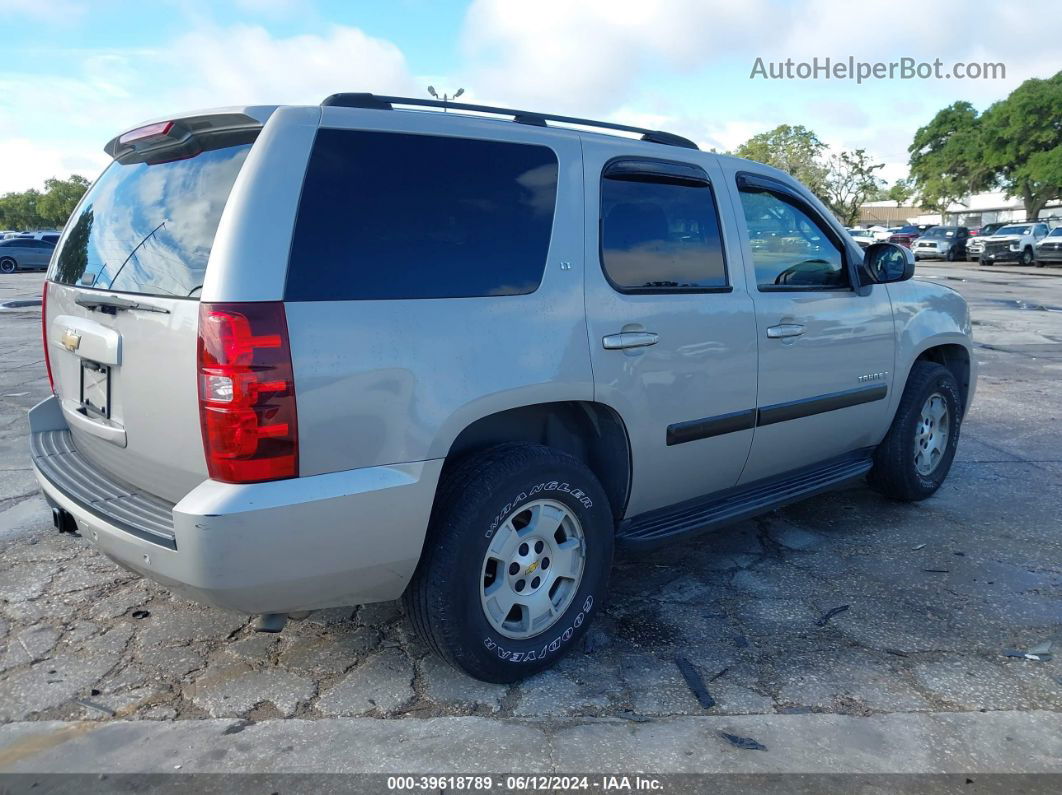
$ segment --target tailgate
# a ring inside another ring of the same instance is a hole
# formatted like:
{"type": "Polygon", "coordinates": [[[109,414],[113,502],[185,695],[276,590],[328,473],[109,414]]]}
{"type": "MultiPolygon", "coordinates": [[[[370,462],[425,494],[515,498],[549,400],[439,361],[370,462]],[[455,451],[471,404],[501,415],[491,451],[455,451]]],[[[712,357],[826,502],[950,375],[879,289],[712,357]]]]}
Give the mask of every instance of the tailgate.
{"type": "Polygon", "coordinates": [[[208,477],[200,426],[197,382],[198,294],[203,285],[213,239],[233,184],[258,130],[228,129],[191,133],[178,127],[172,141],[157,132],[143,151],[128,147],[90,188],[68,223],[50,268],[45,307],[45,335],[54,387],[78,451],[93,465],[146,492],[175,502],[208,477]]]}
{"type": "Polygon", "coordinates": [[[84,456],[119,478],[148,492],[176,502],[207,477],[199,419],[196,367],[198,301],[139,297],[137,302],[166,311],[124,310],[112,314],[77,304],[78,296],[98,297],[93,291],[52,283],[48,288],[46,335],[55,390],[78,449],[84,456]]]}

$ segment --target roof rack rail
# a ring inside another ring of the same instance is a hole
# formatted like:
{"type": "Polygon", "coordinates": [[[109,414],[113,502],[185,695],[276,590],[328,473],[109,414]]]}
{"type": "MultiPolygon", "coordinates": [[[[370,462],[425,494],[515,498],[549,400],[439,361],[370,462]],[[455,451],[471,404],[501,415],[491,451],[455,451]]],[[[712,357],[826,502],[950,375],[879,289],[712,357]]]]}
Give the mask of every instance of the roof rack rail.
{"type": "Polygon", "coordinates": [[[640,134],[641,140],[666,145],[694,149],[700,148],[692,140],[671,133],[621,124],[565,116],[512,109],[440,100],[376,95],[369,93],[339,93],[328,96],[320,105],[330,106],[382,110],[391,110],[396,106],[433,107],[507,116],[511,116],[516,123],[545,127],[549,121],[640,134]]]}

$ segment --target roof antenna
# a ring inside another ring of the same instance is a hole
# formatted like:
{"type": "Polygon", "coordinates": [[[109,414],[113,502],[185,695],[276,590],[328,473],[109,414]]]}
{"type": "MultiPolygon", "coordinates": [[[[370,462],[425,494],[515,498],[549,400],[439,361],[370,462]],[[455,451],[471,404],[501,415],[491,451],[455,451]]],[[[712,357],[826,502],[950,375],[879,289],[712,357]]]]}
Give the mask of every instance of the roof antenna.
{"type": "Polygon", "coordinates": [[[459,97],[464,93],[464,89],[460,88],[454,93],[452,97],[445,94],[440,98],[434,87],[430,85],[426,88],[429,94],[436,99],[440,99],[443,103],[443,109],[445,113],[447,109],[446,104],[448,101],[457,99],[459,97]]]}

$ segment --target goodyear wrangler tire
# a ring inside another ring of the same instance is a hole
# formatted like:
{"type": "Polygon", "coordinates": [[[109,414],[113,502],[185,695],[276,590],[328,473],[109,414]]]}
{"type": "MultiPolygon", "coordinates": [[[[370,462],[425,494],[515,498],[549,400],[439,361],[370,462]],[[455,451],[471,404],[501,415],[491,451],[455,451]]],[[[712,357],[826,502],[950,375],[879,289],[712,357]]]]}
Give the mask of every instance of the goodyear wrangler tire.
{"type": "Polygon", "coordinates": [[[959,386],[953,374],[942,365],[926,361],[917,361],[911,369],[897,412],[889,431],[874,453],[874,464],[867,481],[877,491],[890,498],[901,501],[920,501],[934,494],[946,478],[955,455],[962,419],[963,402],[959,386]]]}
{"type": "Polygon", "coordinates": [[[447,662],[479,680],[500,683],[514,682],[546,668],[578,643],[593,616],[603,607],[613,555],[614,525],[608,500],[593,473],[571,455],[540,445],[520,443],[502,445],[466,459],[444,473],[419,566],[404,596],[406,610],[419,636],[447,662]]]}

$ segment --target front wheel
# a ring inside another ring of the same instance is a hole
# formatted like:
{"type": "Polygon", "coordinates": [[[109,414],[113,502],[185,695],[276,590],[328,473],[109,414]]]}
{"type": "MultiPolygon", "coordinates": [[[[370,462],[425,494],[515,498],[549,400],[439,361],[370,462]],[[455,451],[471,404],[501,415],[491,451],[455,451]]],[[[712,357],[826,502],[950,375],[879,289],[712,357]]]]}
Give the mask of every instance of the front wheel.
{"type": "Polygon", "coordinates": [[[1021,254],[1020,264],[1027,267],[1032,265],[1034,260],[1034,255],[1032,250],[1030,247],[1026,247],[1021,254]]]}
{"type": "Polygon", "coordinates": [[[0,260],[0,273],[9,274],[17,272],[17,264],[15,260],[9,257],[0,260]]]}
{"type": "Polygon", "coordinates": [[[466,459],[443,473],[421,561],[403,599],[415,630],[444,660],[479,680],[501,683],[514,682],[548,667],[574,646],[604,603],[613,553],[614,523],[607,497],[593,473],[573,456],[541,445],[520,443],[502,445],[466,459]]]}
{"type": "Polygon", "coordinates": [[[874,464],[868,476],[870,485],[885,496],[902,501],[920,501],[935,493],[947,476],[955,454],[960,428],[963,407],[960,389],[954,375],[942,365],[926,361],[917,361],[911,370],[895,418],[886,436],[874,453],[874,464]]]}

